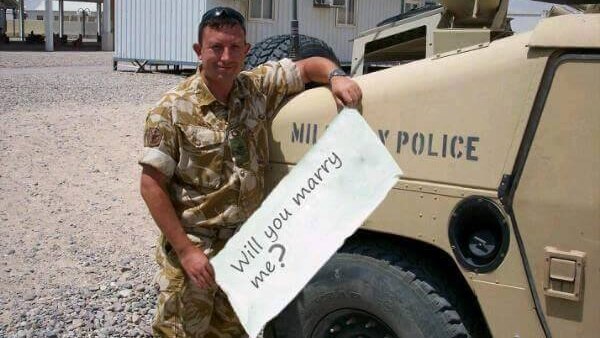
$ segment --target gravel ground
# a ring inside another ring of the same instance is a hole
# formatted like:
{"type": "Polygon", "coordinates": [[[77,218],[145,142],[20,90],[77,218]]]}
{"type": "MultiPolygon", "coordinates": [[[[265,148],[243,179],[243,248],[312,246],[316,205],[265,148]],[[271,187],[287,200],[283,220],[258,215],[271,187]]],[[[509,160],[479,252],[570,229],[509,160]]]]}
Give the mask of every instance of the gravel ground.
{"type": "Polygon", "coordinates": [[[160,94],[179,82],[183,77],[164,73],[134,73],[135,68],[120,64],[124,71],[116,72],[112,71],[112,53],[102,52],[57,52],[53,53],[33,52],[0,52],[0,79],[2,83],[2,89],[0,93],[0,114],[4,115],[10,112],[18,114],[23,110],[28,111],[44,109],[60,109],[71,103],[80,107],[102,109],[108,107],[139,106],[138,109],[158,101],[160,94]]]}
{"type": "Polygon", "coordinates": [[[111,53],[93,52],[38,53],[0,52],[0,194],[0,337],[144,337],[149,335],[156,294],[152,281],[155,270],[153,254],[157,230],[138,194],[139,167],[136,162],[141,150],[143,121],[147,110],[160,98],[160,94],[182,80],[181,76],[153,73],[112,72],[111,53]]]}
{"type": "Polygon", "coordinates": [[[29,52],[0,52],[0,68],[19,68],[42,67],[75,66],[104,66],[107,68],[112,65],[112,52],[54,52],[50,53],[36,52],[29,52]]]}

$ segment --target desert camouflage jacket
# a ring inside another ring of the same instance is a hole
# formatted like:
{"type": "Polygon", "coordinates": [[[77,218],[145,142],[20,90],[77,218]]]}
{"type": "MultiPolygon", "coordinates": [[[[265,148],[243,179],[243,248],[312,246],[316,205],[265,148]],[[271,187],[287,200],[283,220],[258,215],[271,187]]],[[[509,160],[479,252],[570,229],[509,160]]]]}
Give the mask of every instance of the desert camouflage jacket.
{"type": "Polygon", "coordinates": [[[286,96],[303,90],[304,84],[294,63],[285,59],[278,62],[270,62],[247,72],[241,72],[236,80],[228,102],[224,104],[216,100],[204,83],[198,72],[164,95],[157,105],[148,114],[145,124],[144,150],[139,164],[152,166],[170,178],[169,195],[187,233],[193,234],[196,227],[212,228],[235,224],[244,221],[256,210],[262,201],[264,192],[264,171],[269,159],[267,125],[286,96]]]}

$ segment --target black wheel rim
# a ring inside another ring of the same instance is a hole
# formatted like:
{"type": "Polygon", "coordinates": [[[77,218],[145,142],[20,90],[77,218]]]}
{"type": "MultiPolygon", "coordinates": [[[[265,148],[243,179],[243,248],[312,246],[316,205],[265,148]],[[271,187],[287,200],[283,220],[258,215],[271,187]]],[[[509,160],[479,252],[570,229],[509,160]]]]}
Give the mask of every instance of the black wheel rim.
{"type": "Polygon", "coordinates": [[[398,336],[379,318],[365,311],[354,309],[341,309],[330,313],[319,321],[312,333],[311,338],[398,338],[398,336]]]}

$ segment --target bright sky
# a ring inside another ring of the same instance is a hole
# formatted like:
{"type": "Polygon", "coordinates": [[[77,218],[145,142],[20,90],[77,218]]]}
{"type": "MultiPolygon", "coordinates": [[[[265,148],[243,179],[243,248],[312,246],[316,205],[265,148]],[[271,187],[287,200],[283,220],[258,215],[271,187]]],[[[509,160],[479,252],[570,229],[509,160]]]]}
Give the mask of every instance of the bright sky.
{"type": "Polygon", "coordinates": [[[543,10],[547,10],[551,8],[553,4],[535,1],[527,0],[512,0],[509,4],[509,13],[533,13],[540,14],[543,10]]]}
{"type": "MultiPolygon", "coordinates": [[[[549,10],[554,4],[527,0],[512,0],[509,4],[509,9],[508,14],[531,14],[536,14],[540,15],[545,10],[549,10]]],[[[523,32],[529,31],[535,28],[539,20],[539,19],[534,17],[530,17],[514,16],[511,22],[511,26],[513,30],[518,33],[523,32]]]]}

